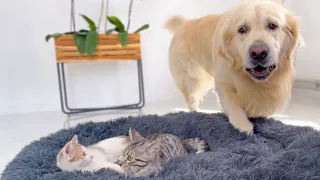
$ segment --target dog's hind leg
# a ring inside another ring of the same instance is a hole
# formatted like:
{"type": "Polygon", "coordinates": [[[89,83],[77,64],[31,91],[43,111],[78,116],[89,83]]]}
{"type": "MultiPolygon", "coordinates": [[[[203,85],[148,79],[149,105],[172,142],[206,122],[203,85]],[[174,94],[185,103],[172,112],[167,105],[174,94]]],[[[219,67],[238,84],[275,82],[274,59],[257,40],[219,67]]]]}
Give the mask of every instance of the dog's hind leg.
{"type": "Polygon", "coordinates": [[[212,89],[214,86],[214,82],[212,76],[209,75],[200,65],[191,63],[193,64],[188,69],[187,77],[186,75],[185,79],[185,82],[187,87],[188,93],[188,101],[189,107],[191,111],[199,111],[200,109],[199,107],[201,102],[208,91],[212,89]]]}
{"type": "Polygon", "coordinates": [[[189,109],[191,109],[189,98],[189,92],[186,84],[185,77],[187,76],[186,72],[182,69],[181,68],[180,70],[181,66],[170,66],[170,71],[171,69],[172,76],[177,87],[180,90],[184,97],[189,109]]]}
{"type": "Polygon", "coordinates": [[[186,87],[180,87],[180,90],[182,93],[188,106],[189,110],[191,110],[191,107],[189,95],[188,91],[186,87]]]}
{"type": "Polygon", "coordinates": [[[198,111],[199,109],[200,102],[208,91],[213,88],[214,84],[213,77],[209,75],[201,65],[194,61],[190,59],[190,56],[185,54],[180,51],[180,49],[176,49],[172,48],[170,51],[169,62],[169,67],[173,78],[178,89],[182,92],[190,110],[193,111],[198,111]]]}
{"type": "Polygon", "coordinates": [[[203,98],[207,92],[211,89],[212,89],[214,83],[213,82],[212,78],[205,76],[191,76],[185,71],[174,71],[173,76],[176,85],[183,95],[190,111],[198,111],[199,109],[200,103],[203,98]]]}
{"type": "Polygon", "coordinates": [[[188,88],[188,101],[189,109],[192,111],[199,111],[200,109],[200,103],[203,99],[203,98],[210,89],[212,89],[212,83],[210,80],[206,79],[190,79],[186,81],[188,88]]]}

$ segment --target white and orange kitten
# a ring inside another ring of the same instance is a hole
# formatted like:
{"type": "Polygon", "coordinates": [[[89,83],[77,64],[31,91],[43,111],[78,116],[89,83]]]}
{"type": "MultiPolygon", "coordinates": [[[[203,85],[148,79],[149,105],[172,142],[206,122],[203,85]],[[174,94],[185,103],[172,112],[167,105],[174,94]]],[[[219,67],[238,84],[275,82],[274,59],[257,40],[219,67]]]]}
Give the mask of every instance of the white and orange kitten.
{"type": "Polygon", "coordinates": [[[80,170],[83,171],[91,171],[89,172],[97,171],[104,168],[113,170],[119,173],[124,173],[121,167],[117,164],[114,163],[118,161],[120,155],[121,155],[123,150],[128,146],[129,140],[127,136],[122,136],[106,139],[95,144],[90,146],[86,147],[78,143],[78,139],[76,134],[61,150],[57,156],[57,165],[61,170],[66,171],[80,170]]]}

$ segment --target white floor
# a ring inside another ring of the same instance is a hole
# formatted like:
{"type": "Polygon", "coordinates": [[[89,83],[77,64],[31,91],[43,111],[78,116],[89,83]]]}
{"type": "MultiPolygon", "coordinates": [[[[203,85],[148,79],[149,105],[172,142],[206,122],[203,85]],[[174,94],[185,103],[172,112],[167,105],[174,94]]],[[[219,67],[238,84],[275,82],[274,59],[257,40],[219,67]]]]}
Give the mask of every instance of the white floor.
{"type": "MultiPolygon", "coordinates": [[[[164,114],[170,112],[182,111],[186,110],[186,106],[182,99],[181,101],[169,102],[165,102],[154,104],[147,104],[142,112],[134,111],[101,112],[97,114],[74,116],[69,118],[60,112],[43,112],[26,114],[0,115],[0,143],[2,147],[0,150],[0,172],[3,171],[7,163],[11,161],[18,152],[26,145],[33,141],[63,128],[67,128],[75,126],[80,123],[91,121],[97,122],[100,121],[105,121],[123,116],[149,114],[164,114]]],[[[320,92],[315,92],[304,90],[294,90],[292,100],[285,111],[281,114],[275,115],[275,118],[288,124],[302,126],[311,126],[320,130],[320,92]]],[[[201,106],[204,112],[218,112],[219,109],[215,101],[215,96],[209,96],[201,106]]]]}

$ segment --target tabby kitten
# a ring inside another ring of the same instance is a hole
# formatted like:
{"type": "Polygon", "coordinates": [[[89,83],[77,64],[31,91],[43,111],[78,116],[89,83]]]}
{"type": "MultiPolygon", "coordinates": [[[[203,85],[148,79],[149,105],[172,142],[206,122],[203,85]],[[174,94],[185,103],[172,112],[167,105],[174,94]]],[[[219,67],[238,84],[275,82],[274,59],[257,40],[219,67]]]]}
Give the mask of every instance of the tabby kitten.
{"type": "Polygon", "coordinates": [[[156,176],[164,167],[167,162],[173,157],[187,154],[187,148],[193,149],[197,150],[197,153],[200,153],[208,151],[208,146],[206,142],[198,138],[194,138],[182,140],[178,137],[174,135],[170,134],[155,134],[151,136],[147,137],[142,136],[134,129],[130,127],[129,133],[130,141],[131,141],[127,148],[123,152],[122,156],[120,156],[118,163],[124,171],[126,175],[133,176],[156,176]]]}

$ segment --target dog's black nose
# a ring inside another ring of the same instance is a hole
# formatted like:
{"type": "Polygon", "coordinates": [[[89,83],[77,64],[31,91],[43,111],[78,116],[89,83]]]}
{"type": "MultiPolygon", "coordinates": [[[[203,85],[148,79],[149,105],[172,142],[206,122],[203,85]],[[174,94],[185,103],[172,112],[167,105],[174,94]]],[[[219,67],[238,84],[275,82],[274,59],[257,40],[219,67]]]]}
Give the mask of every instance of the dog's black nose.
{"type": "Polygon", "coordinates": [[[268,46],[263,42],[261,41],[257,41],[250,47],[249,52],[249,54],[253,61],[255,61],[255,63],[262,63],[262,64],[266,62],[269,52],[268,46]]]}

